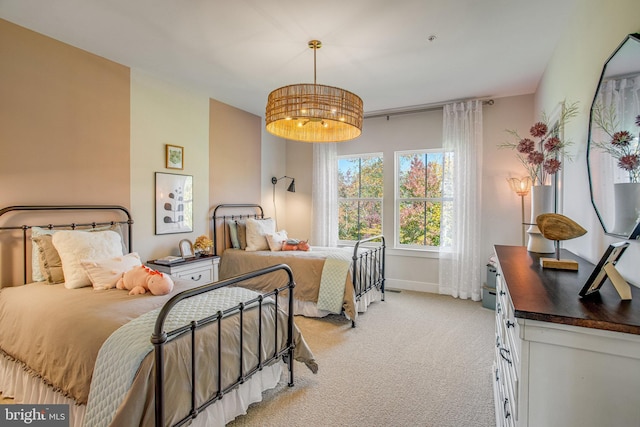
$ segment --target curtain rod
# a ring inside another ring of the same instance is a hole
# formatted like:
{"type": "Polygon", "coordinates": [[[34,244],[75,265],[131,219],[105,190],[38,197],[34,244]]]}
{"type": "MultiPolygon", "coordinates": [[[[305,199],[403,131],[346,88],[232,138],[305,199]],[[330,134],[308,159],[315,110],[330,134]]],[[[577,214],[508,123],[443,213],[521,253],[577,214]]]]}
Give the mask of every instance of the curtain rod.
{"type": "MultiPolygon", "coordinates": [[[[411,114],[430,111],[443,108],[447,104],[458,102],[465,102],[469,100],[463,99],[465,100],[457,100],[438,103],[428,104],[396,109],[382,110],[365,113],[364,119],[395,116],[398,115],[411,114]]],[[[482,100],[483,105],[494,105],[494,99],[482,100]]]]}

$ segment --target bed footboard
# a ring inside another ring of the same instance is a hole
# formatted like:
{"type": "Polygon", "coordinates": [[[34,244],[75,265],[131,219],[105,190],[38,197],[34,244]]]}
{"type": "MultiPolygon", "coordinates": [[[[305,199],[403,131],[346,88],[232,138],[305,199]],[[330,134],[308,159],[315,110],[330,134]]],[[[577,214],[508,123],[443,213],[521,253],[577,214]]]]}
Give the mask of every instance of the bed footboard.
{"type": "Polygon", "coordinates": [[[154,346],[155,368],[155,426],[162,426],[165,418],[164,410],[165,406],[164,374],[165,370],[164,347],[170,340],[182,336],[190,335],[191,345],[191,409],[189,414],[174,425],[179,426],[194,418],[209,406],[221,399],[224,395],[279,358],[286,362],[289,373],[288,386],[294,386],[293,362],[294,356],[294,346],[293,289],[295,285],[291,270],[286,264],[280,264],[225,280],[185,291],[174,296],[164,305],[157,318],[151,341],[154,346]],[[192,321],[189,325],[169,331],[164,331],[165,323],[171,311],[179,302],[217,289],[231,286],[242,281],[281,270],[289,276],[287,284],[273,291],[261,295],[203,319],[192,321]],[[199,329],[217,322],[218,342],[214,347],[218,350],[217,382],[216,393],[199,406],[196,402],[196,383],[198,376],[196,369],[198,355],[195,349],[195,335],[199,329]],[[274,330],[274,349],[267,354],[258,353],[258,363],[245,371],[243,362],[245,358],[243,345],[245,326],[242,316],[250,306],[258,310],[258,348],[262,348],[263,332],[262,327],[263,307],[264,300],[272,295],[275,301],[274,320],[276,326],[274,330]],[[221,326],[223,318],[238,314],[240,321],[240,341],[237,364],[232,367],[223,365],[221,354],[223,344],[221,338],[221,326]],[[287,337],[284,345],[278,345],[278,294],[284,291],[288,291],[287,337]],[[221,382],[222,374],[225,369],[237,369],[241,370],[236,381],[225,388],[221,382]]]}
{"type": "MultiPolygon", "coordinates": [[[[360,301],[363,296],[371,290],[376,289],[380,291],[382,301],[384,301],[385,283],[385,239],[383,235],[380,235],[357,241],[354,247],[352,259],[352,279],[354,287],[356,301],[360,301]],[[376,246],[367,246],[361,249],[360,245],[365,243],[376,242],[376,246]]],[[[355,321],[352,319],[352,327],[355,327],[355,321]]]]}

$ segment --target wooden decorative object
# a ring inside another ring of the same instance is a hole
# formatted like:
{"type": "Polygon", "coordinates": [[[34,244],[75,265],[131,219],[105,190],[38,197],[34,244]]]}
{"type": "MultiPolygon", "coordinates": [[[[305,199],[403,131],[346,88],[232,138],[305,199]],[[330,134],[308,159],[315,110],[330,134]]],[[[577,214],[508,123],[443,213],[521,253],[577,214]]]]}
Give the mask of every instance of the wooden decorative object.
{"type": "Polygon", "coordinates": [[[540,263],[543,268],[549,268],[567,270],[578,270],[578,263],[570,259],[559,259],[559,241],[572,239],[584,235],[587,231],[573,220],[563,215],[552,213],[540,214],[536,219],[536,223],[543,236],[547,239],[555,241],[556,253],[556,258],[540,258],[540,263]]]}

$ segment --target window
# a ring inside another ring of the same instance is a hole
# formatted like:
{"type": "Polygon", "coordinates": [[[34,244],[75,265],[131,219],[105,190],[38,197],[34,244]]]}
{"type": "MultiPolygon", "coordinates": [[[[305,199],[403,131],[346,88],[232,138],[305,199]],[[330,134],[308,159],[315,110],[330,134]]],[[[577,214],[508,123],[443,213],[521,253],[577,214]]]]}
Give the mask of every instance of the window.
{"type": "Polygon", "coordinates": [[[338,220],[340,241],[354,241],[382,234],[382,208],[383,186],[383,159],[381,153],[353,156],[342,156],[338,158],[338,194],[339,216],[338,220]]]}
{"type": "Polygon", "coordinates": [[[444,246],[448,246],[450,241],[443,224],[450,223],[452,203],[452,188],[451,171],[453,154],[444,152],[440,150],[421,150],[396,152],[396,246],[400,248],[407,248],[429,250],[438,249],[444,246]]]}

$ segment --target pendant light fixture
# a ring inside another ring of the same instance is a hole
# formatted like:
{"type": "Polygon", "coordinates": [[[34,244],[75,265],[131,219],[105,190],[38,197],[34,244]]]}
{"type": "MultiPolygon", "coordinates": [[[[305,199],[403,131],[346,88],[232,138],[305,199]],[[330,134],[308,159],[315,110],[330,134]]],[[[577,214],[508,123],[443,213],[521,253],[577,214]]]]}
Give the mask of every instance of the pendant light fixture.
{"type": "Polygon", "coordinates": [[[295,141],[328,143],[346,141],[356,138],[361,134],[363,118],[363,103],[360,97],[348,91],[335,87],[316,84],[316,51],[323,45],[317,40],[308,41],[308,45],[314,52],[314,84],[297,84],[281,87],[271,92],[268,97],[265,118],[267,131],[277,136],[295,141]]]}

